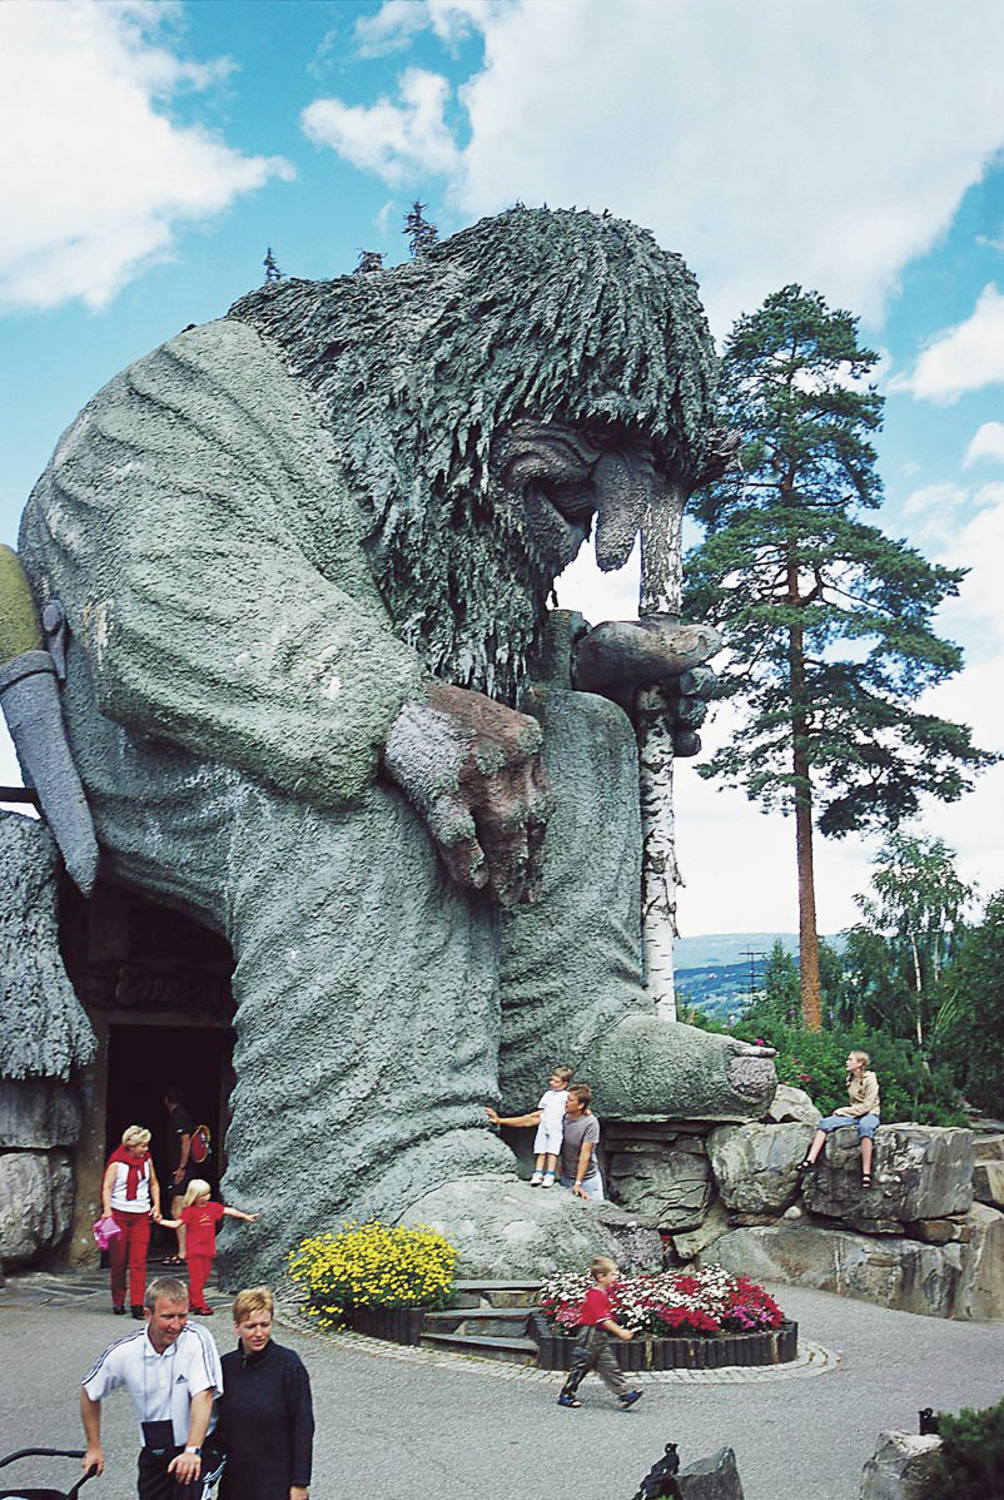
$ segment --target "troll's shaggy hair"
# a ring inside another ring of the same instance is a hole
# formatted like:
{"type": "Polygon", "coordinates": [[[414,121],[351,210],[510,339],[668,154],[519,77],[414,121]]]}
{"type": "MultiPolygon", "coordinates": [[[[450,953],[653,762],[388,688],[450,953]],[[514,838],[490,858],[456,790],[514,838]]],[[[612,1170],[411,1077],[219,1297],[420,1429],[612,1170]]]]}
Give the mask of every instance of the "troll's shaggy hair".
{"type": "Polygon", "coordinates": [[[587,212],[516,209],[480,222],[398,269],[324,282],[287,281],[260,289],[235,304],[230,313],[279,346],[290,372],[306,381],[336,442],[345,475],[361,511],[374,570],[397,627],[421,652],[430,671],[464,685],[510,698],[526,669],[554,572],[537,554],[517,507],[498,507],[488,500],[488,456],[495,428],[516,416],[556,417],[644,433],[653,440],[664,463],[685,478],[700,471],[709,435],[715,358],[694,280],[679,256],[660,250],[651,235],[624,221],[587,212]]]}

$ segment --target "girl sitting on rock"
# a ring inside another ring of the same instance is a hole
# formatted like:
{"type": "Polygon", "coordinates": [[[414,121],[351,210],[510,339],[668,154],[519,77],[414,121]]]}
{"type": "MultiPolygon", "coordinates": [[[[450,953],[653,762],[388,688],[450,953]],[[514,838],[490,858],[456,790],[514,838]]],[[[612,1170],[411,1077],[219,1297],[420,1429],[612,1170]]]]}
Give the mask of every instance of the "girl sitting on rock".
{"type": "Polygon", "coordinates": [[[862,1189],[869,1189],[872,1184],[872,1168],[875,1131],[880,1122],[880,1095],[876,1074],[869,1070],[869,1054],[861,1050],[851,1050],[846,1061],[849,1104],[820,1121],[806,1156],[797,1169],[803,1173],[813,1170],[829,1132],[852,1121],[856,1122],[861,1146],[862,1170],[862,1189]]]}

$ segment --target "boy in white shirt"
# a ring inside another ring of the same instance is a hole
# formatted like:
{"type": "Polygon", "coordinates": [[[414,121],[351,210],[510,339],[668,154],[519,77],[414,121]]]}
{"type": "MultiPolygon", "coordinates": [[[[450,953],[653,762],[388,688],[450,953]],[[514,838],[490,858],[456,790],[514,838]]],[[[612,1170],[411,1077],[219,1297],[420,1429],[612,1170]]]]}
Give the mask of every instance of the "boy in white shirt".
{"type": "Polygon", "coordinates": [[[558,1066],[553,1069],[548,1081],[548,1087],[535,1110],[525,1115],[503,1118],[492,1108],[486,1106],[486,1113],[493,1124],[520,1127],[537,1126],[534,1142],[535,1169],[530,1181],[530,1186],[553,1187],[558,1157],[561,1151],[568,1086],[572,1077],[572,1070],[566,1066],[558,1066]]]}

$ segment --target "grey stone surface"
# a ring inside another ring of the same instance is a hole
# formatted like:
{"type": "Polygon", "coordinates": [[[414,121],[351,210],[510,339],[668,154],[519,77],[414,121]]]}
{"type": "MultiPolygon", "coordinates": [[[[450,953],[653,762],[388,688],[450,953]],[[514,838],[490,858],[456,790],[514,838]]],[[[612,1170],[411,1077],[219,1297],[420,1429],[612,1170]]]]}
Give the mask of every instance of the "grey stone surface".
{"type": "Polygon", "coordinates": [[[973,1188],[974,1198],[979,1202],[1000,1208],[1004,1206],[1004,1161],[989,1160],[976,1163],[973,1174],[973,1188]]]}
{"type": "Polygon", "coordinates": [[[953,1307],[953,1314],[958,1317],[985,1320],[1004,1320],[1004,1213],[981,1203],[974,1203],[967,1216],[967,1226],[970,1231],[970,1239],[964,1250],[962,1275],[953,1307]]]}
{"type": "Polygon", "coordinates": [[[807,1124],[815,1128],[822,1116],[807,1093],[790,1085],[781,1083],[777,1088],[765,1117],[765,1122],[778,1124],[794,1122],[807,1124]]]}
{"type": "Polygon", "coordinates": [[[443,1231],[459,1251],[462,1276],[493,1278],[503,1275],[528,1278],[579,1266],[586,1268],[594,1255],[609,1254],[625,1270],[657,1269],[661,1264],[661,1242],[657,1231],[611,1205],[588,1203],[560,1189],[541,1192],[514,1178],[496,1176],[459,1180],[419,1197],[401,1220],[429,1225],[443,1231]]]}
{"type": "Polygon", "coordinates": [[[711,1165],[723,1202],[728,1209],[744,1213],[781,1213],[794,1202],[800,1187],[797,1165],[804,1157],[812,1138],[814,1126],[809,1123],[749,1124],[720,1127],[710,1134],[708,1144],[711,1165]]]}
{"type": "MultiPolygon", "coordinates": [[[[596,695],[555,693],[539,703],[556,812],[544,846],[545,892],[535,919],[505,921],[487,894],[452,883],[417,811],[388,779],[381,752],[404,706],[423,699],[426,677],[512,705],[531,681],[552,581],[584,539],[582,520],[549,504],[549,489],[495,461],[519,419],[534,425],[537,463],[555,412],[583,426],[557,457],[595,501],[597,547],[609,563],[630,543],[651,479],[647,443],[665,440],[689,476],[699,472],[710,440],[713,348],[687,268],[632,225],[588,214],[518,210],[478,224],[417,261],[376,276],[284,284],[244,299],[227,319],[187,331],[110,381],[69,428],[27,504],[19,547],[37,602],[61,598],[71,630],[63,713],[110,877],[178,907],[227,937],[235,953],[236,1047],[226,1195],[262,1210],[254,1235],[224,1234],[218,1263],[227,1282],[275,1275],[298,1237],[353,1217],[397,1215],[442,1189],[465,1225],[462,1182],[504,1169],[511,1158],[485,1127],[482,1105],[518,1091],[522,1109],[534,1104],[555,1061],[573,1060],[607,1117],[745,1119],[763,1113],[776,1084],[772,1061],[731,1039],[657,1022],[643,1011],[637,905],[640,858],[633,735],[625,715],[596,695]],[[595,448],[596,418],[617,424],[617,445],[595,448]]],[[[501,751],[496,743],[474,767],[488,788],[501,751]]],[[[478,812],[491,822],[494,804],[486,791],[478,812]]]]}
{"type": "Polygon", "coordinates": [[[684,1138],[669,1140],[662,1146],[647,1142],[627,1147],[622,1143],[615,1154],[607,1153],[608,1179],[611,1193],[625,1208],[653,1216],[661,1228],[675,1233],[697,1229],[701,1224],[712,1195],[713,1185],[710,1168],[703,1141],[684,1138]]]}
{"type": "Polygon", "coordinates": [[[0,1150],[19,1148],[44,1149],[75,1144],[81,1127],[81,1112],[79,1099],[74,1089],[58,1080],[47,1079],[15,1080],[0,1078],[0,1150]]]}
{"type": "Polygon", "coordinates": [[[729,1447],[724,1447],[712,1455],[682,1468],[677,1477],[682,1500],[743,1500],[743,1491],[733,1450],[729,1447]]]}
{"type": "Polygon", "coordinates": [[[830,1134],[817,1171],[805,1178],[803,1189],[806,1205],[814,1213],[871,1227],[871,1232],[896,1232],[896,1226],[911,1221],[939,1218],[967,1211],[973,1200],[973,1136],[970,1130],[901,1124],[880,1127],[876,1130],[872,1188],[866,1192],[860,1186],[861,1160],[856,1127],[842,1127],[830,1134]]]}
{"type": "Polygon", "coordinates": [[[974,1137],[974,1161],[976,1165],[1000,1162],[1004,1161],[1004,1134],[987,1134],[977,1133],[974,1137]]]}
{"type": "Polygon", "coordinates": [[[738,1228],[721,1237],[700,1258],[701,1263],[718,1263],[734,1274],[747,1274],[757,1281],[783,1281],[871,1301],[888,1308],[941,1317],[955,1316],[967,1247],[955,1244],[939,1247],[904,1238],[874,1237],[805,1225],[792,1225],[784,1221],[778,1225],[738,1228]]]}
{"type": "Polygon", "coordinates": [[[859,1500],[924,1500],[936,1472],[936,1457],[941,1447],[941,1439],[934,1435],[917,1435],[898,1432],[884,1432],[879,1434],[876,1452],[866,1462],[862,1476],[859,1500]]]}
{"type": "Polygon", "coordinates": [[[56,1247],[69,1231],[73,1199],[73,1181],[69,1158],[63,1153],[17,1151],[0,1153],[0,1261],[6,1269],[32,1262],[56,1247]]]}
{"type": "Polygon", "coordinates": [[[677,1256],[684,1261],[692,1260],[716,1242],[730,1228],[728,1214],[718,1199],[713,1201],[699,1227],[690,1232],[673,1234],[673,1248],[677,1256]]]}
{"type": "Polygon", "coordinates": [[[48,829],[41,822],[5,811],[0,812],[0,1051],[0,1079],[68,1078],[74,1069],[90,1061],[95,1045],[93,1030],[70,984],[59,953],[56,902],[57,851],[48,829]]]}

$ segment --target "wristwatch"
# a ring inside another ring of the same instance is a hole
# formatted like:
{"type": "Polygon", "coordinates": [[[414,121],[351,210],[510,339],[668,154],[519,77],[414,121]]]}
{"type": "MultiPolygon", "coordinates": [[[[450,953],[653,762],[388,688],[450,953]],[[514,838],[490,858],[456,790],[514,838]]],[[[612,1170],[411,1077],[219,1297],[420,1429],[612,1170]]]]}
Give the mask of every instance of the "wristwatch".
{"type": "Polygon", "coordinates": [[[193,1454],[197,1456],[201,1456],[202,1449],[201,1446],[186,1446],[184,1451],[189,1454],[193,1454]]]}

